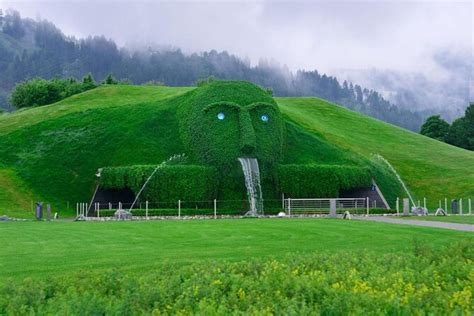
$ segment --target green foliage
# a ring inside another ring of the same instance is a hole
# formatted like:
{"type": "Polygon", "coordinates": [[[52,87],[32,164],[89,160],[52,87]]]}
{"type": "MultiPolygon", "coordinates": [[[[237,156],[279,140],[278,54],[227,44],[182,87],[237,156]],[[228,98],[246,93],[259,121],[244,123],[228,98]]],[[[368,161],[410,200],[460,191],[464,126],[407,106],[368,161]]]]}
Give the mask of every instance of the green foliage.
{"type": "Polygon", "coordinates": [[[167,264],[155,270],[146,271],[137,266],[134,272],[125,273],[119,270],[109,270],[104,273],[91,270],[46,279],[28,278],[20,282],[9,282],[0,288],[0,314],[75,314],[80,315],[141,314],[220,315],[247,314],[321,315],[446,315],[451,314],[468,315],[473,312],[472,273],[474,266],[474,244],[472,240],[460,242],[440,250],[431,248],[428,244],[415,240],[411,250],[404,253],[380,255],[372,252],[315,253],[303,255],[293,255],[282,258],[252,259],[241,262],[211,262],[188,265],[167,264]]]}
{"type": "Polygon", "coordinates": [[[106,78],[100,83],[102,84],[111,85],[115,85],[119,84],[119,81],[114,78],[112,74],[108,74],[106,78]]]}
{"type": "Polygon", "coordinates": [[[97,83],[95,81],[91,73],[89,73],[85,76],[84,76],[82,81],[83,85],[86,90],[92,89],[96,87],[97,87],[97,83]]]}
{"type": "Polygon", "coordinates": [[[89,78],[84,78],[82,83],[72,78],[66,79],[56,79],[48,80],[40,78],[35,78],[17,84],[11,95],[11,103],[17,108],[21,108],[51,104],[68,97],[97,87],[96,86],[93,81],[89,81],[89,78]]]}
{"type": "Polygon", "coordinates": [[[471,103],[469,107],[466,109],[465,116],[454,121],[448,131],[446,138],[446,142],[458,147],[464,148],[470,150],[474,150],[474,103],[471,103]]]}
{"type": "Polygon", "coordinates": [[[206,78],[202,78],[197,80],[195,85],[198,87],[201,87],[206,85],[214,81],[216,81],[216,78],[214,76],[210,76],[206,78]]]}
{"type": "MultiPolygon", "coordinates": [[[[216,170],[210,167],[190,165],[172,165],[160,167],[155,174],[150,180],[141,196],[142,201],[147,200],[151,202],[175,202],[179,200],[194,201],[213,200],[216,196],[216,188],[218,187],[216,170]]],[[[130,188],[136,195],[147,179],[153,172],[156,166],[147,166],[140,166],[103,168],[101,174],[101,185],[103,188],[114,189],[130,188]]]]}
{"type": "Polygon", "coordinates": [[[278,174],[279,190],[287,196],[294,198],[321,197],[337,197],[340,191],[356,188],[370,186],[371,182],[371,176],[368,168],[363,168],[348,166],[324,165],[278,165],[278,174]]]}
{"type": "Polygon", "coordinates": [[[446,136],[446,142],[452,145],[462,148],[467,148],[468,144],[467,143],[466,135],[467,131],[467,125],[464,119],[462,118],[458,118],[452,123],[446,136]]]}
{"type": "Polygon", "coordinates": [[[436,139],[440,141],[445,141],[449,128],[449,124],[438,115],[434,115],[427,118],[425,122],[421,127],[420,134],[424,135],[428,137],[436,139]]]}
{"type": "Polygon", "coordinates": [[[278,107],[272,98],[261,88],[248,82],[238,81],[213,81],[190,92],[179,100],[179,108],[180,130],[183,141],[190,151],[190,156],[200,163],[213,165],[219,168],[231,168],[239,157],[256,157],[261,165],[270,165],[279,161],[282,157],[283,131],[283,124],[278,107]],[[265,122],[261,120],[262,115],[267,115],[269,119],[265,122]],[[222,120],[218,119],[219,112],[225,116],[222,120]]]}
{"type": "Polygon", "coordinates": [[[268,87],[266,88],[265,89],[265,90],[269,95],[273,97],[273,89],[268,87]]]}

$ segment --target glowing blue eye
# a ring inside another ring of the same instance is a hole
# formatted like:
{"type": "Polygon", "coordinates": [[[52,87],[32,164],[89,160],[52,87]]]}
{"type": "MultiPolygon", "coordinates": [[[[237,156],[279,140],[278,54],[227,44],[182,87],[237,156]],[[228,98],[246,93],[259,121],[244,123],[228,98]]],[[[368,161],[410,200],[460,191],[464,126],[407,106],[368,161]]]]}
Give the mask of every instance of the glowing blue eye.
{"type": "Polygon", "coordinates": [[[220,112],[217,114],[217,118],[220,120],[224,120],[225,116],[226,115],[222,112],[220,112]]]}
{"type": "Polygon", "coordinates": [[[264,114],[261,116],[261,120],[264,122],[268,122],[269,118],[268,115],[264,114]]]}

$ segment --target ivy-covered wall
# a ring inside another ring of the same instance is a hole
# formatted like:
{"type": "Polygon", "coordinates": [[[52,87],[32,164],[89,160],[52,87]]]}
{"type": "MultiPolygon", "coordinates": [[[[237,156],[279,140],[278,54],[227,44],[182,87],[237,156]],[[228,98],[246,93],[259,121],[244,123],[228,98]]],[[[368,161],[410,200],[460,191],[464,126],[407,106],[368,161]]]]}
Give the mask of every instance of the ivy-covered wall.
{"type": "MultiPolygon", "coordinates": [[[[212,200],[216,197],[218,185],[218,179],[216,169],[212,167],[193,165],[172,165],[161,167],[151,179],[141,196],[141,200],[147,200],[153,202],[168,202],[181,200],[194,201],[212,200]]],[[[129,167],[115,167],[103,168],[101,174],[101,186],[105,189],[117,189],[130,188],[136,195],[147,179],[152,173],[156,166],[131,166],[129,167]]]]}
{"type": "Polygon", "coordinates": [[[203,164],[215,166],[219,169],[224,170],[231,168],[239,157],[256,157],[262,167],[271,166],[281,161],[284,132],[284,126],[278,106],[268,92],[257,86],[248,82],[240,81],[213,81],[190,92],[182,98],[178,106],[178,112],[180,124],[180,133],[185,145],[189,150],[190,156],[196,161],[203,164]]]}
{"type": "Polygon", "coordinates": [[[278,166],[278,187],[279,191],[287,196],[294,198],[321,197],[337,197],[340,191],[350,189],[370,186],[371,182],[371,174],[369,169],[365,168],[350,166],[324,165],[315,165],[291,164],[289,165],[282,165],[278,166]]]}

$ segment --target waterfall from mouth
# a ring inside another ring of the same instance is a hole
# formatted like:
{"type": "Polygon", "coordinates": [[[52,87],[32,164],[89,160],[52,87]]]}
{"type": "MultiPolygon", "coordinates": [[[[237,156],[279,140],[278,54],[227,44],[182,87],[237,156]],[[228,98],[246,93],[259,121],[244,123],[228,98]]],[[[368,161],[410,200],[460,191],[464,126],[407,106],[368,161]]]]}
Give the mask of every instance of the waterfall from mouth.
{"type": "Polygon", "coordinates": [[[247,193],[249,202],[249,211],[245,214],[249,216],[254,216],[263,215],[263,202],[261,186],[260,181],[260,175],[258,161],[254,158],[238,158],[242,168],[245,178],[245,184],[247,189],[247,193]]]}

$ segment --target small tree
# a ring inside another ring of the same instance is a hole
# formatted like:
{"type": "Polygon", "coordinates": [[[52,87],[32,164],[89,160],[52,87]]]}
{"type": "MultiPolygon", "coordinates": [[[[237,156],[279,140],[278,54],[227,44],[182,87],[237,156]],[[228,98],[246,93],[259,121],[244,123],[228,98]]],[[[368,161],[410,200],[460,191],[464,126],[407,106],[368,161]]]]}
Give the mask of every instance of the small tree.
{"type": "Polygon", "coordinates": [[[474,150],[474,103],[471,103],[467,109],[466,108],[465,116],[457,119],[453,123],[449,129],[448,133],[446,137],[446,142],[453,145],[470,150],[474,150]]]}
{"type": "Polygon", "coordinates": [[[25,81],[24,81],[16,85],[11,95],[11,104],[17,108],[22,108],[26,107],[44,105],[56,102],[61,99],[61,94],[62,90],[61,86],[58,82],[54,80],[50,81],[40,78],[37,78],[25,81]]]}
{"type": "Polygon", "coordinates": [[[467,149],[472,150],[474,150],[474,103],[471,103],[467,109],[466,110],[464,120],[465,118],[466,124],[466,140],[468,145],[467,149]]]}
{"type": "Polygon", "coordinates": [[[454,121],[450,127],[446,136],[446,142],[450,144],[458,147],[465,148],[467,149],[468,145],[466,141],[466,135],[467,129],[464,118],[459,118],[454,121]]]}
{"type": "Polygon", "coordinates": [[[216,80],[217,79],[213,76],[208,76],[210,77],[198,79],[196,83],[196,86],[199,87],[204,86],[216,80]]]}
{"type": "Polygon", "coordinates": [[[265,90],[269,95],[273,97],[273,89],[269,87],[268,87],[266,88],[265,89],[265,90]]]}
{"type": "Polygon", "coordinates": [[[19,12],[17,11],[12,10],[8,10],[7,15],[3,18],[3,22],[2,29],[4,33],[9,35],[13,37],[13,38],[20,39],[25,35],[25,30],[19,12]]]}
{"type": "Polygon", "coordinates": [[[51,80],[47,80],[40,78],[31,79],[17,84],[11,96],[11,103],[17,108],[21,108],[35,106],[39,106],[54,103],[70,96],[95,88],[96,84],[90,75],[83,78],[83,83],[73,78],[69,78],[65,79],[55,78],[51,80]]]}
{"type": "Polygon", "coordinates": [[[102,82],[102,84],[113,85],[115,85],[119,83],[112,75],[113,74],[109,74],[102,82]]]}
{"type": "Polygon", "coordinates": [[[420,132],[421,134],[444,142],[449,129],[449,124],[438,115],[434,115],[429,117],[422,126],[420,132]]]}
{"type": "Polygon", "coordinates": [[[94,79],[91,73],[88,73],[87,75],[83,77],[82,83],[84,90],[88,90],[97,87],[97,84],[94,79]]]}

